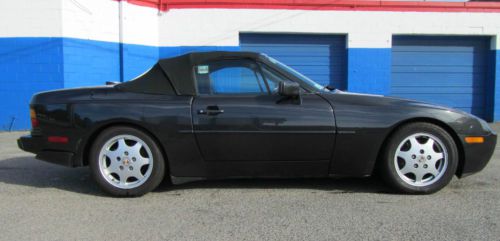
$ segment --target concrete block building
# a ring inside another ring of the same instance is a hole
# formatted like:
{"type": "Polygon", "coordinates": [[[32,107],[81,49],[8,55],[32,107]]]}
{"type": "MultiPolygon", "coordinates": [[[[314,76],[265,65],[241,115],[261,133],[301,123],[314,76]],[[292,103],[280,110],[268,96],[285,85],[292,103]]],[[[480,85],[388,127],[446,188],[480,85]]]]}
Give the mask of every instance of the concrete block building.
{"type": "Polygon", "coordinates": [[[343,90],[409,98],[461,109],[490,121],[500,121],[500,2],[443,2],[320,0],[133,0],[126,1],[106,0],[7,0],[0,3],[0,95],[4,99],[0,103],[0,130],[24,130],[30,128],[28,106],[30,98],[34,93],[53,89],[100,85],[108,81],[127,81],[147,70],[159,59],[194,51],[223,50],[243,50],[263,52],[289,65],[323,85],[332,85],[343,90]]]}

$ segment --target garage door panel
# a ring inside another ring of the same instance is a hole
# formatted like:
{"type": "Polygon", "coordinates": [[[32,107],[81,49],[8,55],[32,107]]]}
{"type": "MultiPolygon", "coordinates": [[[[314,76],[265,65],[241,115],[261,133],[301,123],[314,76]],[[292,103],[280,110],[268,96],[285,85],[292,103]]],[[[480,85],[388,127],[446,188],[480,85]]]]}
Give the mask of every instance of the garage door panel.
{"type": "Polygon", "coordinates": [[[479,41],[481,38],[486,39],[482,37],[472,36],[395,36],[394,40],[398,42],[393,47],[398,50],[403,49],[408,49],[412,50],[425,49],[439,50],[444,49],[467,49],[471,47],[484,48],[489,48],[479,41]]]}
{"type": "Polygon", "coordinates": [[[486,109],[482,108],[478,108],[462,107],[453,107],[456,109],[462,110],[462,111],[473,114],[473,115],[481,117],[481,116],[485,116],[487,113],[486,109]]]}
{"type": "Polygon", "coordinates": [[[476,74],[485,74],[486,65],[461,66],[446,66],[422,65],[418,66],[414,65],[415,66],[408,65],[402,66],[404,65],[397,65],[392,67],[392,73],[407,73],[411,74],[416,73],[450,73],[469,74],[472,72],[476,74]]]}
{"type": "Polygon", "coordinates": [[[330,66],[326,65],[288,65],[291,67],[295,69],[299,69],[300,68],[304,69],[305,72],[300,72],[303,74],[311,74],[318,73],[318,71],[321,73],[330,73],[330,66]]]}
{"type": "Polygon", "coordinates": [[[345,36],[335,35],[270,34],[240,34],[240,43],[243,51],[252,51],[264,53],[286,64],[322,85],[333,85],[341,88],[345,88],[346,68],[346,55],[345,36]]]}
{"type": "Polygon", "coordinates": [[[337,64],[341,65],[345,64],[344,58],[345,56],[338,57],[334,56],[308,56],[294,55],[286,56],[277,54],[273,54],[273,58],[280,58],[280,61],[287,61],[301,65],[321,65],[330,66],[330,61],[332,61],[337,64]],[[303,60],[307,59],[307,61],[303,60]]]}
{"type": "Polygon", "coordinates": [[[304,57],[300,56],[288,56],[274,55],[273,58],[280,59],[280,61],[284,62],[297,63],[304,62],[301,64],[292,64],[295,66],[299,65],[300,66],[325,66],[329,67],[330,65],[329,64],[330,58],[326,57],[309,57],[305,63],[304,61],[304,57]]]}
{"type": "Polygon", "coordinates": [[[283,56],[312,56],[325,57],[329,58],[330,56],[327,46],[320,47],[320,46],[316,47],[304,46],[296,46],[297,49],[293,50],[295,51],[290,51],[290,46],[260,46],[256,45],[258,46],[251,46],[253,47],[264,53],[269,52],[273,53],[273,55],[285,57],[283,56]],[[326,49],[327,51],[324,50],[326,49]]]}
{"type": "Polygon", "coordinates": [[[484,37],[462,37],[458,36],[448,37],[424,36],[400,36],[393,37],[391,95],[443,105],[460,109],[485,118],[485,103],[488,59],[489,39],[484,37]]]}
{"type": "Polygon", "coordinates": [[[410,45],[400,46],[396,46],[395,45],[394,50],[401,52],[434,52],[438,53],[461,52],[467,53],[469,52],[474,48],[484,49],[484,46],[467,43],[469,45],[467,46],[461,46],[455,42],[454,43],[453,45],[446,45],[450,43],[449,42],[447,43],[443,43],[440,45],[431,45],[433,46],[425,45],[421,45],[417,46],[409,44],[410,45]]]}
{"type": "MultiPolygon", "coordinates": [[[[323,74],[311,73],[307,75],[309,78],[315,81],[318,81],[321,77],[324,80],[329,80],[332,76],[336,76],[333,74],[323,74]]],[[[340,77],[339,74],[338,77],[340,77]]]]}
{"type": "Polygon", "coordinates": [[[311,78],[311,79],[318,83],[322,85],[327,85],[329,84],[329,80],[330,80],[329,76],[321,76],[323,77],[311,78]]]}
{"type": "Polygon", "coordinates": [[[393,75],[392,86],[414,86],[418,85],[423,86],[454,86],[452,85],[461,86],[475,86],[479,85],[484,86],[484,74],[478,73],[447,73],[419,73],[418,74],[412,73],[394,73],[393,75]]]}
{"type": "MultiPolygon", "coordinates": [[[[451,95],[456,94],[458,97],[462,94],[469,94],[467,95],[474,94],[483,95],[484,93],[484,88],[478,87],[449,87],[442,86],[434,88],[422,87],[394,87],[394,91],[397,91],[398,93],[405,94],[419,94],[423,95],[427,94],[432,95],[444,95],[448,94],[451,95]],[[426,94],[420,94],[424,92],[426,94]]],[[[455,98],[453,97],[446,97],[449,98],[455,98]]]]}
{"type": "Polygon", "coordinates": [[[432,99],[433,103],[446,106],[450,106],[464,108],[475,108],[482,109],[482,95],[478,94],[479,95],[463,94],[427,94],[409,93],[404,97],[407,98],[417,100],[425,102],[430,102],[427,100],[432,99]]]}
{"type": "Polygon", "coordinates": [[[455,93],[457,94],[466,93],[473,94],[478,93],[485,94],[485,90],[484,86],[456,86],[436,85],[431,87],[431,88],[427,86],[423,87],[417,85],[411,86],[407,86],[402,85],[398,86],[393,86],[393,91],[399,93],[403,94],[412,93],[419,93],[426,92],[424,93],[446,94],[451,94],[455,93]]]}
{"type": "Polygon", "coordinates": [[[428,52],[424,53],[420,52],[398,52],[397,56],[393,56],[393,60],[397,66],[414,65],[420,65],[427,66],[431,65],[446,66],[464,66],[485,65],[486,63],[484,58],[484,54],[476,53],[451,52],[447,53],[440,53],[428,52]]]}

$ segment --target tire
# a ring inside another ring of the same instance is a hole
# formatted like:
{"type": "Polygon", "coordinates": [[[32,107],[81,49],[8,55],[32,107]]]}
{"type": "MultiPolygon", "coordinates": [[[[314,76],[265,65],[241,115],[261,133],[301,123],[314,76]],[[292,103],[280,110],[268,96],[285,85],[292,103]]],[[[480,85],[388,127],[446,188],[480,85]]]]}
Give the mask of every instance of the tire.
{"type": "Polygon", "coordinates": [[[156,142],[148,135],[137,129],[125,126],[117,126],[104,130],[95,140],[91,148],[89,158],[90,167],[95,180],[104,191],[114,196],[141,196],[153,190],[160,184],[163,179],[165,171],[165,162],[162,154],[156,142]]]}
{"type": "Polygon", "coordinates": [[[415,194],[429,194],[438,191],[447,185],[453,177],[456,171],[459,157],[457,146],[448,132],[436,125],[428,123],[417,122],[405,125],[396,130],[394,134],[389,138],[381,159],[381,170],[382,178],[399,192],[415,194]]]}

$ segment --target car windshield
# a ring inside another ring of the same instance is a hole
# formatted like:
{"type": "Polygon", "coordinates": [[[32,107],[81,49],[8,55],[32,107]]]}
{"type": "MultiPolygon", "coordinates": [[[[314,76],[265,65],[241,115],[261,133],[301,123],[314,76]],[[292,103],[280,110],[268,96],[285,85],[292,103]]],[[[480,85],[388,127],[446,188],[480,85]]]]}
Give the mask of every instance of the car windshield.
{"type": "Polygon", "coordinates": [[[266,56],[272,63],[277,65],[285,71],[291,74],[297,78],[301,80],[302,84],[307,85],[308,89],[310,89],[315,92],[324,92],[328,91],[325,87],[317,83],[299,72],[292,68],[269,56],[266,56]]]}

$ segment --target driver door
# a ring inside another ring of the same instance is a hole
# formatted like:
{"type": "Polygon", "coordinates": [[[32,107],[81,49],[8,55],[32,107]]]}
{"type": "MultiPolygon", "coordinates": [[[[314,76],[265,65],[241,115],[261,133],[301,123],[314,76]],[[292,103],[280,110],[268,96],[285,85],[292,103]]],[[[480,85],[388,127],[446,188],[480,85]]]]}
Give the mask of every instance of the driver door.
{"type": "Polygon", "coordinates": [[[195,70],[199,95],[194,98],[192,110],[194,132],[202,155],[207,165],[207,176],[326,176],[333,151],[335,134],[333,110],[329,103],[316,94],[303,93],[301,104],[291,100],[284,100],[277,92],[277,81],[289,81],[285,79],[279,80],[277,73],[266,67],[262,68],[256,61],[246,59],[219,60],[196,66],[195,70]]]}

